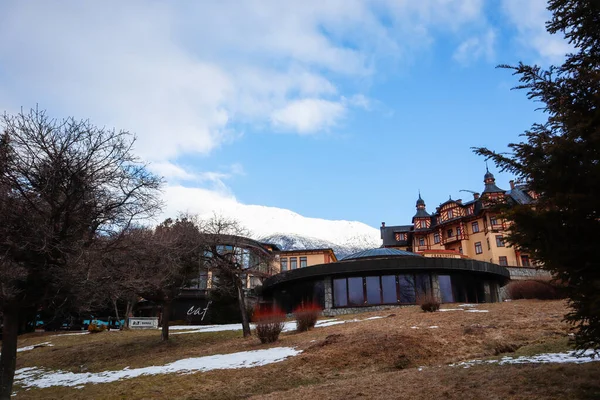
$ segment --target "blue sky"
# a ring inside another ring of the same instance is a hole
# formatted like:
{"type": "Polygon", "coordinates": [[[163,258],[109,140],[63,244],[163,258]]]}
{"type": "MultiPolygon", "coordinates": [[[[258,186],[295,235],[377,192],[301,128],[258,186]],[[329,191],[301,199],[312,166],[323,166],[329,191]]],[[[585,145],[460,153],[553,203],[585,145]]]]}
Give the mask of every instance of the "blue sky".
{"type": "MultiPolygon", "coordinates": [[[[138,134],[137,150],[168,183],[165,194],[168,215],[184,208],[204,214],[220,206],[259,205],[288,209],[311,218],[357,220],[377,228],[382,220],[389,224],[410,223],[419,189],[430,210],[449,198],[472,198],[463,189],[482,191],[485,162],[470,151],[473,145],[501,150],[542,116],[522,92],[509,90],[517,83],[509,71],[494,68],[497,64],[524,62],[546,65],[559,62],[569,48],[562,38],[546,34],[544,0],[423,0],[418,2],[395,0],[330,0],[291,2],[250,0],[184,3],[141,2],[21,2],[4,0],[0,2],[0,109],[9,113],[38,104],[57,117],[71,115],[138,134]]],[[[496,173],[498,186],[507,189],[510,176],[496,173]]]]}

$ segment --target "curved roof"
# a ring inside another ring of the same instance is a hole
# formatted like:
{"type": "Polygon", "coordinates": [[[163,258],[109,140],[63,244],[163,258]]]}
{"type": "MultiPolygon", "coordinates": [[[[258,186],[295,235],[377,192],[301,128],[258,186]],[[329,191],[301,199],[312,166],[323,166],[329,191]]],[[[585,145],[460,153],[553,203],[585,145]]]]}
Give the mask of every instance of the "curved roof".
{"type": "Polygon", "coordinates": [[[510,279],[510,274],[507,268],[486,262],[470,259],[440,258],[418,257],[390,257],[357,259],[351,262],[340,262],[317,265],[288,271],[273,275],[264,281],[263,286],[267,291],[281,284],[312,279],[322,279],[329,276],[333,278],[371,274],[392,274],[413,273],[421,271],[427,272],[429,271],[441,273],[471,273],[481,275],[499,281],[503,284],[510,279]]]}
{"type": "Polygon", "coordinates": [[[347,256],[339,261],[346,261],[365,258],[378,257],[387,257],[404,256],[421,257],[420,255],[410,252],[396,249],[392,248],[375,248],[361,251],[347,256]]]}

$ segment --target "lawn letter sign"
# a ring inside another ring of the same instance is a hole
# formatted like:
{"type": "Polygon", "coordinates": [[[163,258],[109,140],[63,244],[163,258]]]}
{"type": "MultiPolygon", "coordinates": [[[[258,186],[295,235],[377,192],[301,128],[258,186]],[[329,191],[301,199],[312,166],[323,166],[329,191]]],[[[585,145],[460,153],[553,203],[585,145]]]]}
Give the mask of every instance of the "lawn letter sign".
{"type": "Polygon", "coordinates": [[[154,317],[129,317],[129,327],[132,329],[158,329],[158,318],[154,317]]]}

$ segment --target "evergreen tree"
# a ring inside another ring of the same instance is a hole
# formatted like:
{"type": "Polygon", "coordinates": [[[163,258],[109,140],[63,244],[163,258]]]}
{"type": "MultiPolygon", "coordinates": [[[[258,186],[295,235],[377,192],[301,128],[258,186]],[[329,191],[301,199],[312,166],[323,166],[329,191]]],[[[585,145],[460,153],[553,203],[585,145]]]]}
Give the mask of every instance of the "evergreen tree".
{"type": "Polygon", "coordinates": [[[525,133],[523,142],[509,144],[509,153],[500,153],[477,147],[474,152],[493,160],[500,169],[515,174],[538,196],[534,208],[518,205],[505,210],[507,219],[515,222],[508,241],[531,254],[559,279],[566,284],[571,308],[566,318],[577,327],[576,342],[579,349],[591,348],[600,349],[600,247],[597,243],[600,235],[600,0],[550,0],[548,6],[553,18],[545,24],[549,33],[562,33],[574,48],[574,52],[567,55],[564,64],[546,69],[536,65],[500,66],[513,70],[515,75],[519,76],[520,84],[516,89],[526,89],[529,99],[540,102],[548,118],[544,123],[534,125],[525,133]]]}

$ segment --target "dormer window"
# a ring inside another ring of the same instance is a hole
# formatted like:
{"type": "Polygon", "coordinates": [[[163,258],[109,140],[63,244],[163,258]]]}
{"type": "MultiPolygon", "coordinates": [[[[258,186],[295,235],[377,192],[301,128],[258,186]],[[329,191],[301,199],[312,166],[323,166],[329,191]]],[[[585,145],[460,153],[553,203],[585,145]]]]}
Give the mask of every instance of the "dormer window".
{"type": "Polygon", "coordinates": [[[427,225],[426,220],[421,220],[420,223],[420,228],[423,229],[427,228],[427,225]]]}
{"type": "Polygon", "coordinates": [[[447,213],[448,219],[452,219],[453,217],[453,210],[448,210],[447,213]]]}
{"type": "Polygon", "coordinates": [[[395,236],[395,240],[398,242],[402,241],[406,241],[406,233],[396,233],[395,236]]]}

